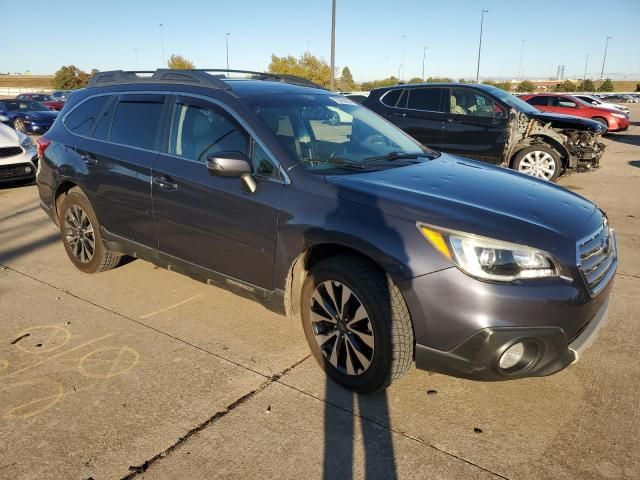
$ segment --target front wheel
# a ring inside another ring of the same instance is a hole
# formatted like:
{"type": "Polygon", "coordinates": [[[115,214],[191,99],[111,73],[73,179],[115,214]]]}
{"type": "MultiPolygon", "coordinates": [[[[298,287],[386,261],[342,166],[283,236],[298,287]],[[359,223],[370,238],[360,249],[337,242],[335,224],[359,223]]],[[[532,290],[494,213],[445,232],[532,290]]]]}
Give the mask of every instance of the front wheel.
{"type": "Polygon", "coordinates": [[[562,170],[562,163],[559,154],[552,148],[546,145],[541,144],[527,147],[519,151],[515,156],[513,164],[513,169],[525,174],[553,182],[559,177],[562,170]]]}
{"type": "Polygon", "coordinates": [[[303,285],[301,296],[301,314],[305,335],[315,358],[330,378],[347,389],[360,393],[369,393],[384,389],[407,371],[413,360],[414,336],[408,309],[398,288],[388,276],[368,262],[352,256],[338,256],[321,261],[311,269],[303,285]]]}
{"type": "Polygon", "coordinates": [[[13,126],[15,130],[24,134],[27,134],[27,131],[26,126],[23,120],[19,119],[15,119],[13,123],[13,126]]]}

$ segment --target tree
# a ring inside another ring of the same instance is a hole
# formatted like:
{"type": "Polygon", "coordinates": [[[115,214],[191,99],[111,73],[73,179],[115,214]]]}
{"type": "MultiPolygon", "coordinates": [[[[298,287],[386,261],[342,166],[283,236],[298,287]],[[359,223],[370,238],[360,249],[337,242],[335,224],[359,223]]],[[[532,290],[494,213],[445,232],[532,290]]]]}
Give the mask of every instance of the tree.
{"type": "Polygon", "coordinates": [[[636,87],[635,91],[638,92],[640,92],[640,84],[639,82],[636,86],[636,87]]]}
{"type": "Polygon", "coordinates": [[[519,92],[534,92],[536,88],[536,85],[532,82],[528,80],[524,80],[516,87],[516,91],[519,92]]]}
{"type": "Polygon", "coordinates": [[[353,77],[347,65],[342,70],[341,76],[338,80],[339,89],[343,91],[350,91],[355,89],[356,87],[353,77]]]}
{"type": "Polygon", "coordinates": [[[614,86],[612,80],[608,77],[601,85],[599,90],[602,91],[606,92],[610,92],[614,91],[614,86]]]}
{"type": "Polygon", "coordinates": [[[284,57],[279,57],[273,54],[268,69],[270,73],[293,75],[307,79],[328,89],[330,82],[330,74],[331,70],[325,59],[316,57],[308,52],[297,58],[291,55],[284,57]]]}
{"type": "Polygon", "coordinates": [[[565,80],[565,81],[561,83],[556,85],[555,90],[557,92],[572,92],[576,91],[576,85],[572,82],[569,80],[565,80]]]}
{"type": "Polygon", "coordinates": [[[488,80],[489,81],[484,81],[483,84],[485,84],[493,86],[501,89],[506,91],[510,91],[512,86],[511,83],[507,82],[496,82],[488,80]]]}
{"type": "Polygon", "coordinates": [[[387,86],[396,85],[399,83],[399,79],[395,76],[391,76],[384,79],[371,81],[367,82],[363,82],[361,85],[362,90],[366,91],[378,88],[387,86]]]}
{"type": "Polygon", "coordinates": [[[578,91],[587,92],[592,92],[596,91],[596,87],[595,83],[591,80],[590,79],[586,79],[578,85],[578,91]]]}
{"type": "Polygon", "coordinates": [[[168,68],[172,69],[183,70],[190,69],[194,69],[195,67],[194,63],[184,57],[180,55],[172,54],[167,62],[168,68]]]}
{"type": "Polygon", "coordinates": [[[52,87],[57,90],[69,90],[81,88],[86,86],[90,78],[89,74],[79,69],[73,65],[63,66],[55,73],[52,82],[52,87]]]}
{"type": "Polygon", "coordinates": [[[423,79],[418,77],[413,77],[407,82],[410,84],[418,83],[422,83],[423,81],[423,79]]]}
{"type": "Polygon", "coordinates": [[[448,77],[430,77],[426,79],[427,84],[428,83],[453,83],[452,79],[448,77]]]}

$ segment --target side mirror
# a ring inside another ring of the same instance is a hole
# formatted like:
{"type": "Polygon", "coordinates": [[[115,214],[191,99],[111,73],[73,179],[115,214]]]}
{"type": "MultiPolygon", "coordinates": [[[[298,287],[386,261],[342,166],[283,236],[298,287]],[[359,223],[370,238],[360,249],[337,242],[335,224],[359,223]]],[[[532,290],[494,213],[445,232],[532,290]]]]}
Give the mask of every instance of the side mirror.
{"type": "Polygon", "coordinates": [[[0,116],[0,123],[6,123],[10,121],[10,120],[7,116],[1,115],[0,116]]]}
{"type": "Polygon", "coordinates": [[[247,157],[244,153],[236,151],[225,151],[218,152],[207,157],[206,164],[210,174],[225,177],[240,177],[245,189],[248,193],[253,193],[257,190],[257,185],[251,174],[251,166],[247,157]]]}

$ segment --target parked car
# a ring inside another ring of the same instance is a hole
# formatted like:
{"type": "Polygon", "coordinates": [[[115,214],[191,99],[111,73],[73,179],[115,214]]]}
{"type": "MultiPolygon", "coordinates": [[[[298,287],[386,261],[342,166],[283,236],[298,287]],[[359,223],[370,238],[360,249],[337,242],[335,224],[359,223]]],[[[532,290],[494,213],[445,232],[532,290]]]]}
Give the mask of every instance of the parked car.
{"type": "Polygon", "coordinates": [[[620,131],[628,129],[630,124],[629,120],[625,114],[615,109],[594,106],[570,95],[562,94],[537,94],[520,97],[525,101],[539,110],[546,112],[557,113],[590,119],[598,122],[607,128],[609,132],[620,131]]]}
{"type": "Polygon", "coordinates": [[[621,104],[612,103],[606,102],[600,99],[593,96],[582,94],[577,94],[572,96],[588,104],[595,106],[612,109],[616,109],[622,111],[629,119],[630,113],[629,108],[621,104]]]}
{"type": "Polygon", "coordinates": [[[71,91],[72,90],[60,90],[58,91],[53,91],[51,95],[53,97],[57,100],[62,101],[66,101],[71,91]]]}
{"type": "Polygon", "coordinates": [[[606,129],[593,122],[571,117],[542,113],[508,92],[489,85],[433,84],[400,85],[376,89],[371,92],[364,105],[387,119],[425,145],[438,150],[510,168],[546,180],[555,181],[565,169],[589,168],[598,165],[605,147],[599,140],[606,129]]]}
{"type": "Polygon", "coordinates": [[[64,101],[57,99],[52,96],[47,94],[28,93],[26,94],[21,94],[16,97],[16,99],[23,100],[30,100],[39,102],[43,104],[52,110],[60,111],[64,105],[64,101]]]}
{"type": "Polygon", "coordinates": [[[633,98],[628,96],[624,94],[607,94],[602,98],[608,102],[627,103],[634,103],[635,101],[633,98]]]}
{"type": "MultiPolygon", "coordinates": [[[[4,124],[0,123],[0,184],[18,181],[32,181],[35,179],[37,164],[37,158],[35,147],[30,137],[18,132],[4,124]]],[[[4,119],[0,115],[0,122],[4,119]]]]}
{"type": "Polygon", "coordinates": [[[52,111],[42,103],[28,100],[6,99],[0,101],[0,115],[6,119],[1,123],[9,124],[16,130],[22,133],[28,133],[41,134],[47,131],[51,126],[58,115],[58,112],[52,111]]]}
{"type": "Polygon", "coordinates": [[[616,238],[606,216],[594,203],[553,184],[501,168],[432,151],[363,106],[332,92],[308,86],[309,82],[267,74],[251,80],[232,80],[218,75],[226,71],[157,71],[149,77],[121,71],[96,73],[88,87],[73,94],[52,129],[37,141],[41,164],[37,178],[41,205],[57,225],[70,260],[81,272],[96,273],[116,267],[124,254],[134,256],[257,300],[277,312],[299,317],[313,354],[332,380],[361,394],[381,389],[403,374],[415,359],[417,367],[472,379],[501,380],[550,375],[578,360],[604,321],[617,264],[616,238]],[[336,108],[352,119],[350,125],[325,121],[336,108]]]}

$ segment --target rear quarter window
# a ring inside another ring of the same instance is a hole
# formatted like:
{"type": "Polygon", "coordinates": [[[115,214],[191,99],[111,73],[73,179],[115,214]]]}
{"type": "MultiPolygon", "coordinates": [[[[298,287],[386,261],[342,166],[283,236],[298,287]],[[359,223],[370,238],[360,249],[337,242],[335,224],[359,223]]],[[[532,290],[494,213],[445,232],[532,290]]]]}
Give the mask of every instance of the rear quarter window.
{"type": "Polygon", "coordinates": [[[395,107],[402,92],[402,89],[396,89],[387,92],[383,94],[380,100],[384,105],[391,107],[395,107]]]}
{"type": "Polygon", "coordinates": [[[72,132],[76,134],[85,136],[89,135],[109,97],[107,94],[102,96],[93,97],[81,103],[65,118],[64,122],[67,128],[72,132]]]}

